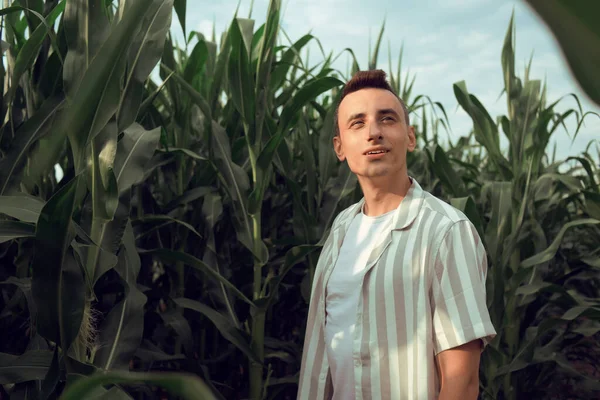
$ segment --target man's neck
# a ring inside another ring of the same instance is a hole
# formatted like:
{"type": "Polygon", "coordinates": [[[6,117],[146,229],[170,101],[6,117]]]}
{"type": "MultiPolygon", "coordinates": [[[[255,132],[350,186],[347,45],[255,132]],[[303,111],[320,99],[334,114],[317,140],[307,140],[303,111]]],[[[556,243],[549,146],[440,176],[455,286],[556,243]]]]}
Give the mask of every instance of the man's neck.
{"type": "Polygon", "coordinates": [[[364,212],[367,216],[378,216],[391,211],[397,208],[406,195],[412,183],[408,175],[404,175],[401,179],[388,180],[385,182],[374,182],[373,180],[359,179],[362,191],[365,199],[364,212]]]}

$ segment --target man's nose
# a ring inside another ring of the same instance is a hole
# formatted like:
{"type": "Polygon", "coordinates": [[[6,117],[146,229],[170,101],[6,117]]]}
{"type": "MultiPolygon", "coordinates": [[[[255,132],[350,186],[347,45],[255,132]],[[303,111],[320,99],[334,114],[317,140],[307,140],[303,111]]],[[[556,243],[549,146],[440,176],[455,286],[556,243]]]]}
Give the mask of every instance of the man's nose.
{"type": "Polygon", "coordinates": [[[382,132],[381,128],[377,122],[378,121],[371,121],[368,126],[368,138],[371,139],[377,139],[381,138],[382,134],[382,132]]]}

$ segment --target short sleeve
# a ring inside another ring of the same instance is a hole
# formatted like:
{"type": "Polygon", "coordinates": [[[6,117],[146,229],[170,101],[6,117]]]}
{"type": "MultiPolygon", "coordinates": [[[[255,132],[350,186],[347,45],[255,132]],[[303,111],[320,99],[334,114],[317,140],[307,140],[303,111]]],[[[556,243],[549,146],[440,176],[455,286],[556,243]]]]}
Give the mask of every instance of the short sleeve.
{"type": "Polygon", "coordinates": [[[431,290],[431,300],[433,324],[433,338],[436,355],[445,350],[453,348],[480,338],[483,342],[482,350],[497,333],[492,324],[486,304],[486,294],[485,283],[487,275],[487,257],[483,244],[473,224],[467,220],[461,220],[453,224],[445,234],[439,246],[435,259],[435,272],[433,276],[431,290]]]}

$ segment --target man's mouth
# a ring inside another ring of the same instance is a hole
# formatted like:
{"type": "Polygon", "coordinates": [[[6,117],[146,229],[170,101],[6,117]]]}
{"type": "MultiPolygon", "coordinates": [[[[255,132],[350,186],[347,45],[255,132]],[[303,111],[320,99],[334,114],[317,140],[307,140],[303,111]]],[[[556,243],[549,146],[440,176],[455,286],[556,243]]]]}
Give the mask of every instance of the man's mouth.
{"type": "Polygon", "coordinates": [[[385,153],[388,151],[384,150],[376,150],[378,151],[373,151],[365,153],[368,155],[377,154],[385,153]]]}

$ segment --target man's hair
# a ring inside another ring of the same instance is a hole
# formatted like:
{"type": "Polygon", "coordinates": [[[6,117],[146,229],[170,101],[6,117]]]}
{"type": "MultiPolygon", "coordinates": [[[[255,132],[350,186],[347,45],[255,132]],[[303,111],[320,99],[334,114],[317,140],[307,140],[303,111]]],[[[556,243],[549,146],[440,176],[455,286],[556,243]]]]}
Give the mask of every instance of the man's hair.
{"type": "Polygon", "coordinates": [[[388,90],[396,96],[400,103],[404,113],[404,118],[407,125],[410,125],[408,110],[404,102],[387,82],[386,73],[382,70],[370,70],[366,71],[358,71],[344,86],[340,100],[336,106],[334,118],[334,135],[338,136],[340,132],[338,120],[339,112],[339,107],[344,98],[348,95],[362,89],[373,88],[388,90]]]}

